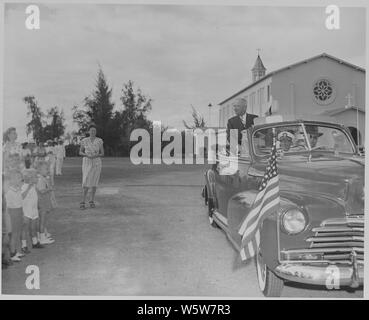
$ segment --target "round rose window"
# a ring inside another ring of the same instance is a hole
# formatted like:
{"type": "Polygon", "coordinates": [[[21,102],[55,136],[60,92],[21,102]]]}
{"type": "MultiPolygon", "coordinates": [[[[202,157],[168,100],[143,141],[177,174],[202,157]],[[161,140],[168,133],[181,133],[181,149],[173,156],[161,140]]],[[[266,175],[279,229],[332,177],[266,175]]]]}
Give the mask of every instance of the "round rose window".
{"type": "Polygon", "coordinates": [[[325,105],[332,103],[335,97],[335,89],[333,84],[330,80],[326,79],[323,78],[316,81],[313,86],[313,95],[315,100],[318,104],[325,105]]]}

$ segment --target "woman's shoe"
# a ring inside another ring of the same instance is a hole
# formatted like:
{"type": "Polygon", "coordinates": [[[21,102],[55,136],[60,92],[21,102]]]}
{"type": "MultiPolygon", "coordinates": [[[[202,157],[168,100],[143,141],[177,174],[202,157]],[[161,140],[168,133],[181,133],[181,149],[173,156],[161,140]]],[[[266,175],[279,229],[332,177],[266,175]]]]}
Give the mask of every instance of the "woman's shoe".
{"type": "Polygon", "coordinates": [[[80,205],[80,209],[82,210],[86,209],[86,207],[85,202],[81,202],[80,205]]]}
{"type": "Polygon", "coordinates": [[[42,245],[46,245],[51,244],[55,242],[55,240],[51,238],[46,238],[46,236],[45,235],[41,235],[40,240],[40,244],[42,245]]]}
{"type": "Polygon", "coordinates": [[[13,263],[10,259],[6,259],[2,261],[2,267],[6,269],[7,267],[8,269],[8,267],[13,265],[13,263]]]}
{"type": "Polygon", "coordinates": [[[10,259],[11,261],[15,262],[19,262],[22,260],[16,255],[18,254],[14,254],[10,259]]]}
{"type": "Polygon", "coordinates": [[[95,208],[95,204],[94,201],[90,201],[89,204],[91,208],[95,208]]]}
{"type": "Polygon", "coordinates": [[[48,238],[43,239],[45,240],[40,240],[40,244],[44,246],[45,245],[51,244],[55,242],[55,240],[48,238]]]}
{"type": "Polygon", "coordinates": [[[31,253],[31,251],[27,248],[29,247],[26,247],[22,248],[22,253],[27,254],[31,253]]]}
{"type": "Polygon", "coordinates": [[[40,242],[37,243],[32,245],[32,248],[40,249],[44,248],[44,246],[40,244],[40,242]]]}

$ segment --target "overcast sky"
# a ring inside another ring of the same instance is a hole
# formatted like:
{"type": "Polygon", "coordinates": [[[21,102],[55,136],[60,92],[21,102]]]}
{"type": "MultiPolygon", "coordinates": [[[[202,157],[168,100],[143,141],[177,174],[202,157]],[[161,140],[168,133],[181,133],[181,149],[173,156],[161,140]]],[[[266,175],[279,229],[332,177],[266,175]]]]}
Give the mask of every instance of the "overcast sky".
{"type": "Polygon", "coordinates": [[[268,72],[324,52],[365,68],[365,10],[358,8],[341,8],[340,30],[328,31],[325,26],[325,8],[194,6],[59,4],[40,5],[41,26],[40,30],[27,30],[24,25],[26,4],[6,4],[5,11],[4,129],[10,126],[16,126],[20,140],[25,139],[25,127],[27,122],[26,107],[22,100],[25,95],[34,95],[43,110],[56,106],[63,108],[67,121],[67,130],[72,130],[71,106],[82,105],[84,98],[93,91],[99,63],[113,89],[113,100],[117,108],[122,108],[119,98],[123,84],[131,80],[153,99],[153,109],[148,118],[161,121],[166,125],[183,129],[182,120],[191,121],[191,105],[195,106],[208,119],[208,104],[212,102],[212,125],[216,125],[218,118],[218,103],[251,82],[251,70],[257,55],[257,48],[261,49],[261,57],[268,72]]]}

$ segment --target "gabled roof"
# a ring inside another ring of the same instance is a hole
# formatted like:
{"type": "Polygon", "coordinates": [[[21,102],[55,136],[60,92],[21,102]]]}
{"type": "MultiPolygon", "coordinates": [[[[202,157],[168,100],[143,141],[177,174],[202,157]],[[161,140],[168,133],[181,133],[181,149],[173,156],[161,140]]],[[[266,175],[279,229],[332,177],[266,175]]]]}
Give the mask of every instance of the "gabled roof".
{"type": "Polygon", "coordinates": [[[320,58],[327,58],[337,62],[337,63],[342,64],[357,70],[365,73],[365,69],[350,63],[343,60],[330,55],[326,53],[322,53],[322,54],[309,58],[287,66],[276,70],[266,74],[266,75],[254,82],[249,85],[243,89],[234,94],[218,104],[221,105],[225,103],[247,90],[253,86],[270,77],[278,73],[305,63],[307,63],[320,58]]]}
{"type": "Polygon", "coordinates": [[[337,108],[330,110],[325,111],[321,114],[332,116],[336,115],[340,113],[345,112],[349,110],[359,111],[360,112],[365,113],[365,111],[364,109],[360,107],[350,106],[351,107],[346,106],[344,107],[337,108]]]}

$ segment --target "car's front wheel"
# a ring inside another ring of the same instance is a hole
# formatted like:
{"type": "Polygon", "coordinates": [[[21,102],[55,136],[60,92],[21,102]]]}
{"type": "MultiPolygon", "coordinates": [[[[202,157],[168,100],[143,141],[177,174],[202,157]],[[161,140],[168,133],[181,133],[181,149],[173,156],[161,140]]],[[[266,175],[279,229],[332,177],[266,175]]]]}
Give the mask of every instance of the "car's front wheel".
{"type": "Polygon", "coordinates": [[[284,286],[283,280],[276,276],[268,267],[264,261],[259,249],[255,258],[257,274],[258,281],[259,287],[263,294],[267,297],[280,297],[284,286]]]}

